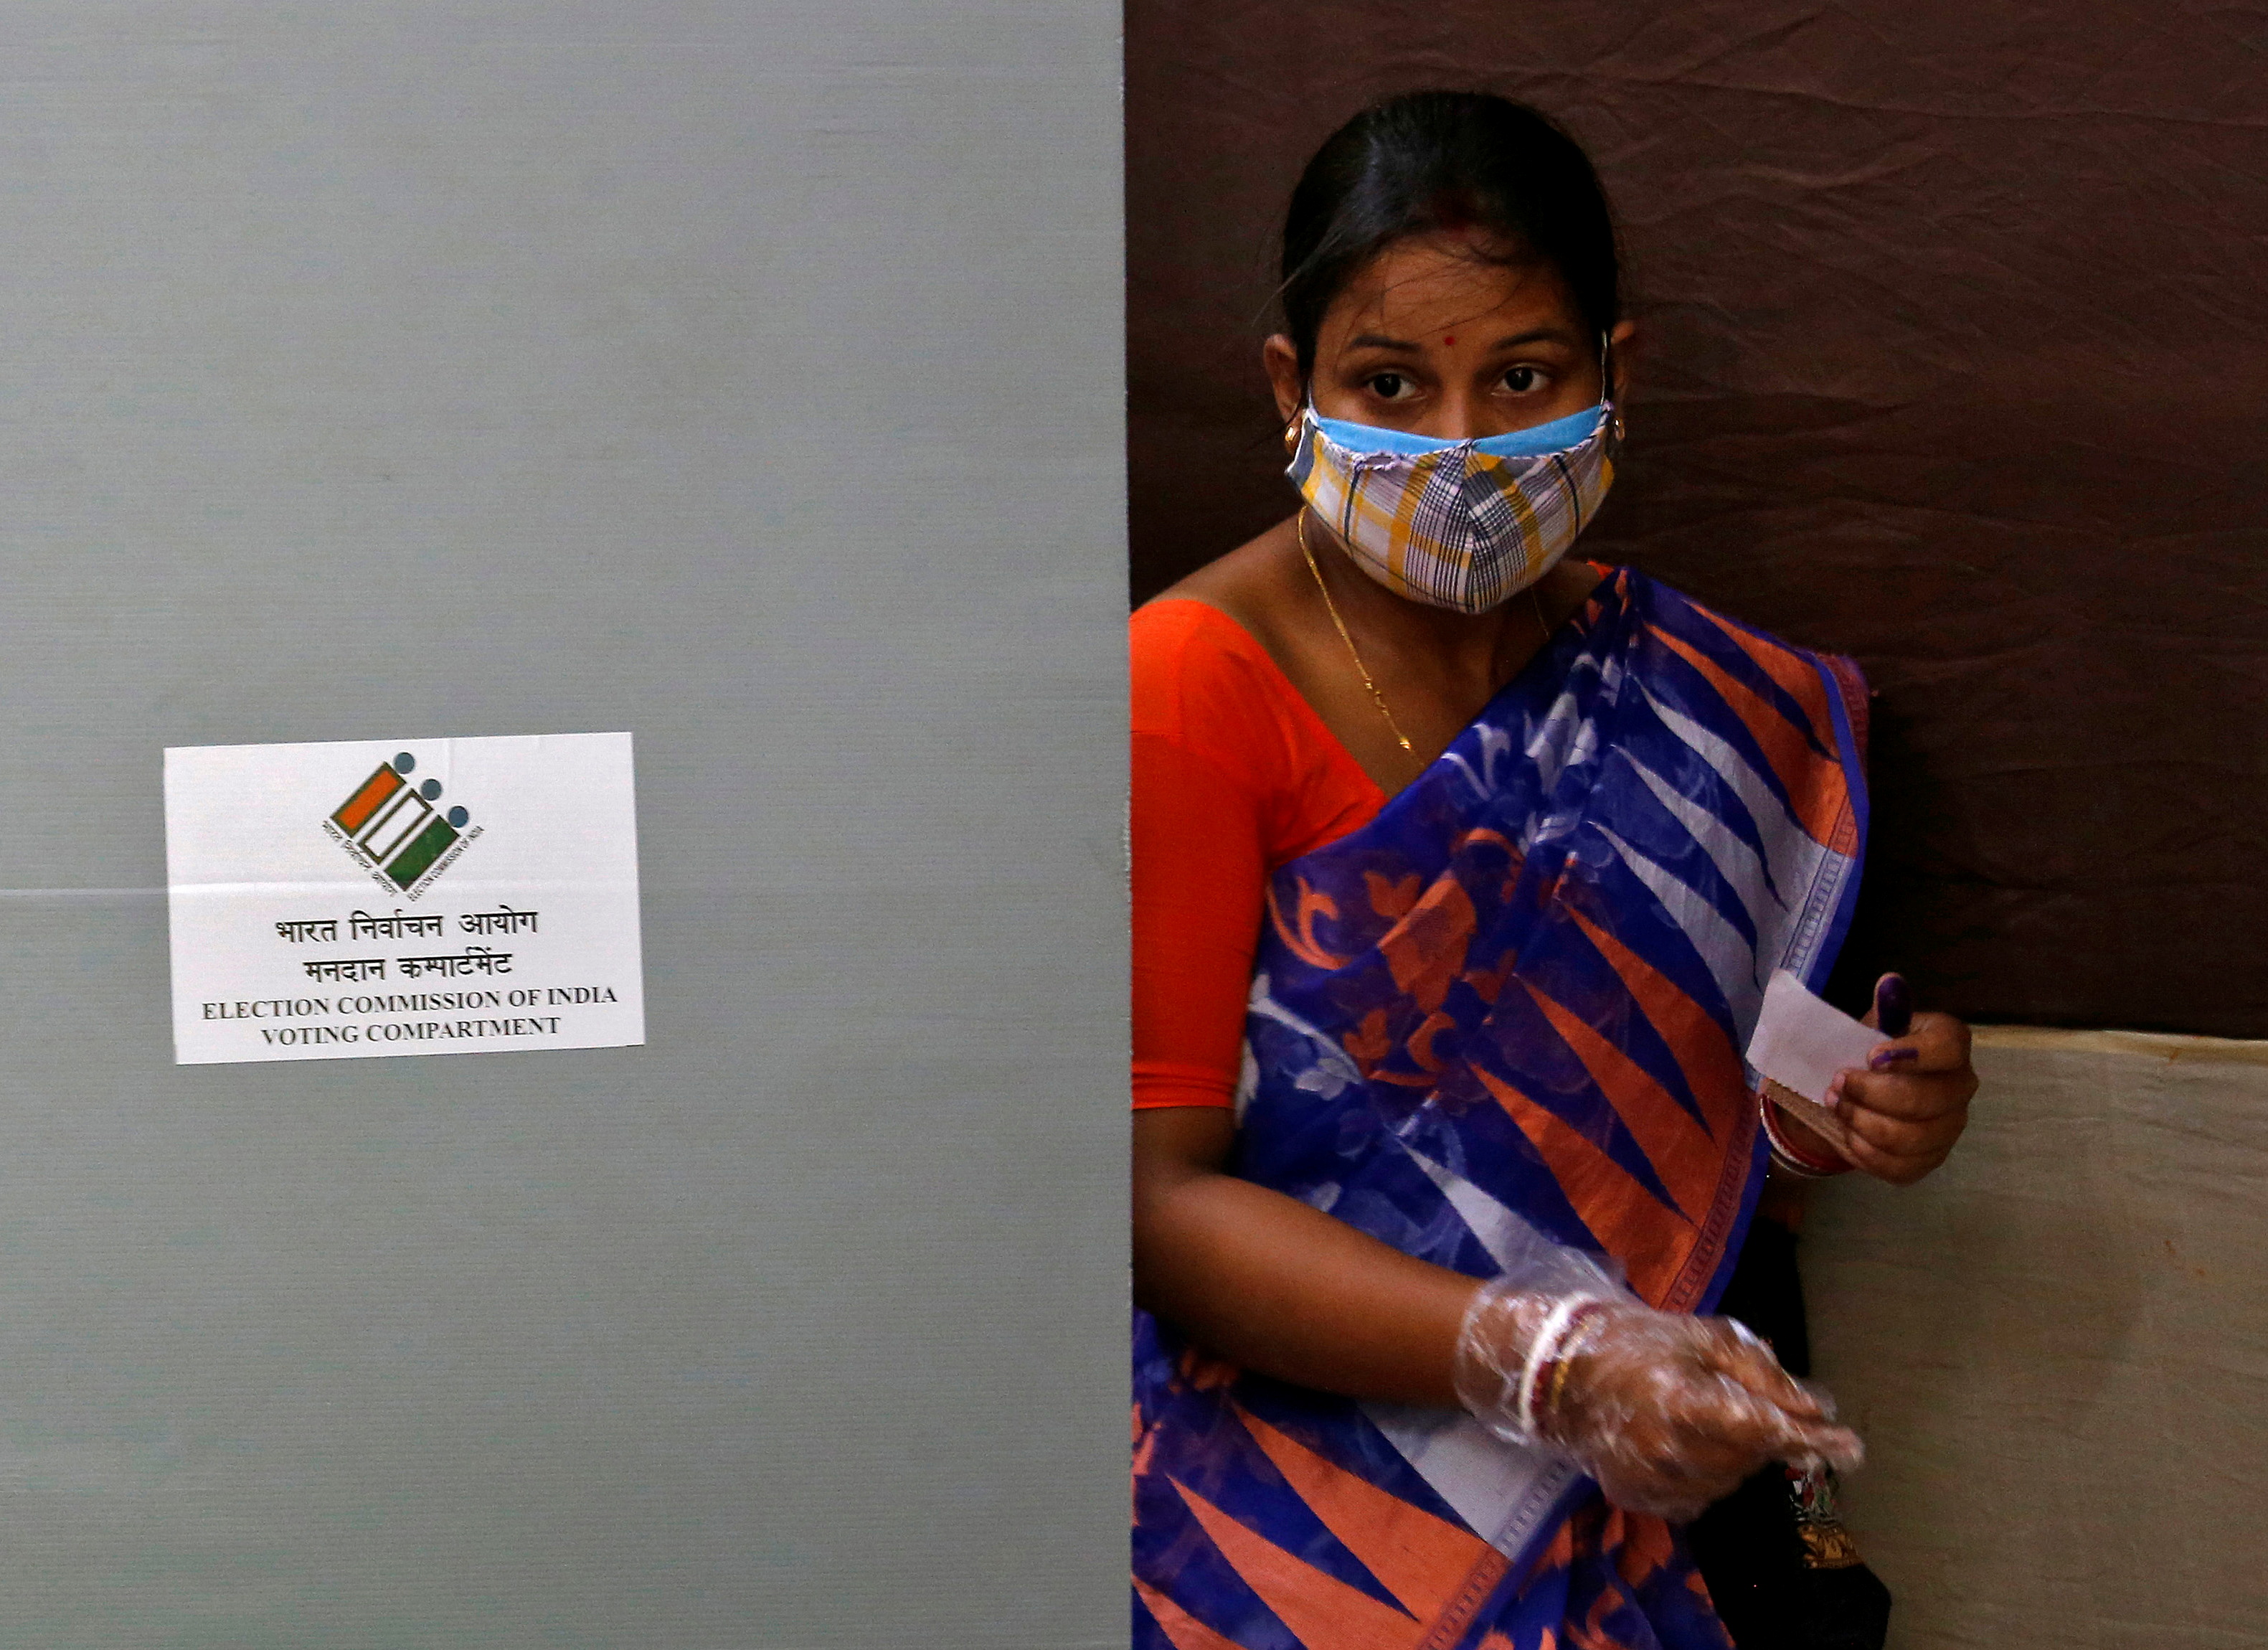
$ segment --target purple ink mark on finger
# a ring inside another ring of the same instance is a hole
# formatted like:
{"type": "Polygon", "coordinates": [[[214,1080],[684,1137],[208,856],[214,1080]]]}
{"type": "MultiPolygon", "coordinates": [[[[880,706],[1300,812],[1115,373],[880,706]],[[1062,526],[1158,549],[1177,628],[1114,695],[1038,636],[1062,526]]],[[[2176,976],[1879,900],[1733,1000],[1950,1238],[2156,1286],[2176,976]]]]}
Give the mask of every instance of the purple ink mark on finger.
{"type": "Polygon", "coordinates": [[[1910,987],[1902,974],[1892,973],[1885,976],[1878,983],[1875,995],[1878,1028],[1885,1035],[1893,1038],[1903,1036],[1911,1028],[1912,999],[1910,987]]]}

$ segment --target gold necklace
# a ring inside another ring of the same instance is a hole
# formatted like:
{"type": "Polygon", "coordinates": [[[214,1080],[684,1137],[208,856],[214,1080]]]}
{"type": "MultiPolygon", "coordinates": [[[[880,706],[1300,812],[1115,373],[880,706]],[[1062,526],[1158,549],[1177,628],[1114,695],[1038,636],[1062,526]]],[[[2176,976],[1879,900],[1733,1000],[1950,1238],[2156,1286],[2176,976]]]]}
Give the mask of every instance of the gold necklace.
{"type": "MultiPolygon", "coordinates": [[[[1308,512],[1304,505],[1295,518],[1295,530],[1299,545],[1332,621],[1367,692],[1401,749],[1415,757],[1414,748],[1410,740],[1403,733],[1364,663],[1323,578],[1308,543],[1305,525],[1308,512]]],[[[1550,644],[1550,630],[1544,620],[1535,586],[1528,586],[1532,607],[1544,645],[1550,644]]]]}
{"type": "Polygon", "coordinates": [[[1295,530],[1301,551],[1333,622],[1367,691],[1402,750],[1415,756],[1410,740],[1402,733],[1384,699],[1366,669],[1332,598],[1308,544],[1305,526],[1307,512],[1304,505],[1295,519],[1295,530]]]}

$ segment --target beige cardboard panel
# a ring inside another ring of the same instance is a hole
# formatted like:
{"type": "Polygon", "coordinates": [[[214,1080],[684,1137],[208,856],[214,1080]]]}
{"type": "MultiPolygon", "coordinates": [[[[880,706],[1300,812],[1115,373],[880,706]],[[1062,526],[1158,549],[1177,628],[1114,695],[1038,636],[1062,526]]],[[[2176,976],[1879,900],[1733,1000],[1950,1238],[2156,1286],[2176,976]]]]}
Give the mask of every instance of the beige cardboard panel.
{"type": "Polygon", "coordinates": [[[2260,1285],[2260,1244],[2268,1229],[2268,1067],[2259,1045],[2109,1034],[1984,1034],[1976,1057],[1984,1083],[1962,1147],[1938,1176],[1905,1190],[1852,1177],[1815,1195],[1803,1243],[1816,1367],[1869,1441],[1870,1463],[1847,1484],[1846,1513],[1866,1553],[1898,1596],[1891,1643],[1904,1650],[1971,1646],[2073,1650],[2268,1646],[2268,1591],[2259,1545],[2268,1505],[2268,1300],[2260,1285]]]}

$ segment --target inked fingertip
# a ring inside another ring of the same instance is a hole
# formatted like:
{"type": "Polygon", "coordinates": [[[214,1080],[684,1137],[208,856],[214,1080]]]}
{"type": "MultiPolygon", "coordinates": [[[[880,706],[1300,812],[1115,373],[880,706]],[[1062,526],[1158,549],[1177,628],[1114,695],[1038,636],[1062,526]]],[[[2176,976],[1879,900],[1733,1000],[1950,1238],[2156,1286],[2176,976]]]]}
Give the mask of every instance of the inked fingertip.
{"type": "Polygon", "coordinates": [[[1910,987],[1902,975],[1893,972],[1880,977],[1875,989],[1876,1019],[1880,1028],[1890,1036],[1903,1035],[1910,1027],[1912,1014],[1912,998],[1910,987]]]}

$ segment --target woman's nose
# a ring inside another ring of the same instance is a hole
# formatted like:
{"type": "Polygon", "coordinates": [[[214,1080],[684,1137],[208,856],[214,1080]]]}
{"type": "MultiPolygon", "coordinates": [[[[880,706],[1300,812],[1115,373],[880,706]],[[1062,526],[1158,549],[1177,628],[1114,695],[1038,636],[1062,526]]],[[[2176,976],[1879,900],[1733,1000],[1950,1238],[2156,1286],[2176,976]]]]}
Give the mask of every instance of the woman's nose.
{"type": "Polygon", "coordinates": [[[1502,432],[1485,421],[1490,409],[1476,396],[1453,394],[1442,396],[1422,427],[1412,432],[1429,439],[1460,441],[1482,438],[1502,432]]]}

